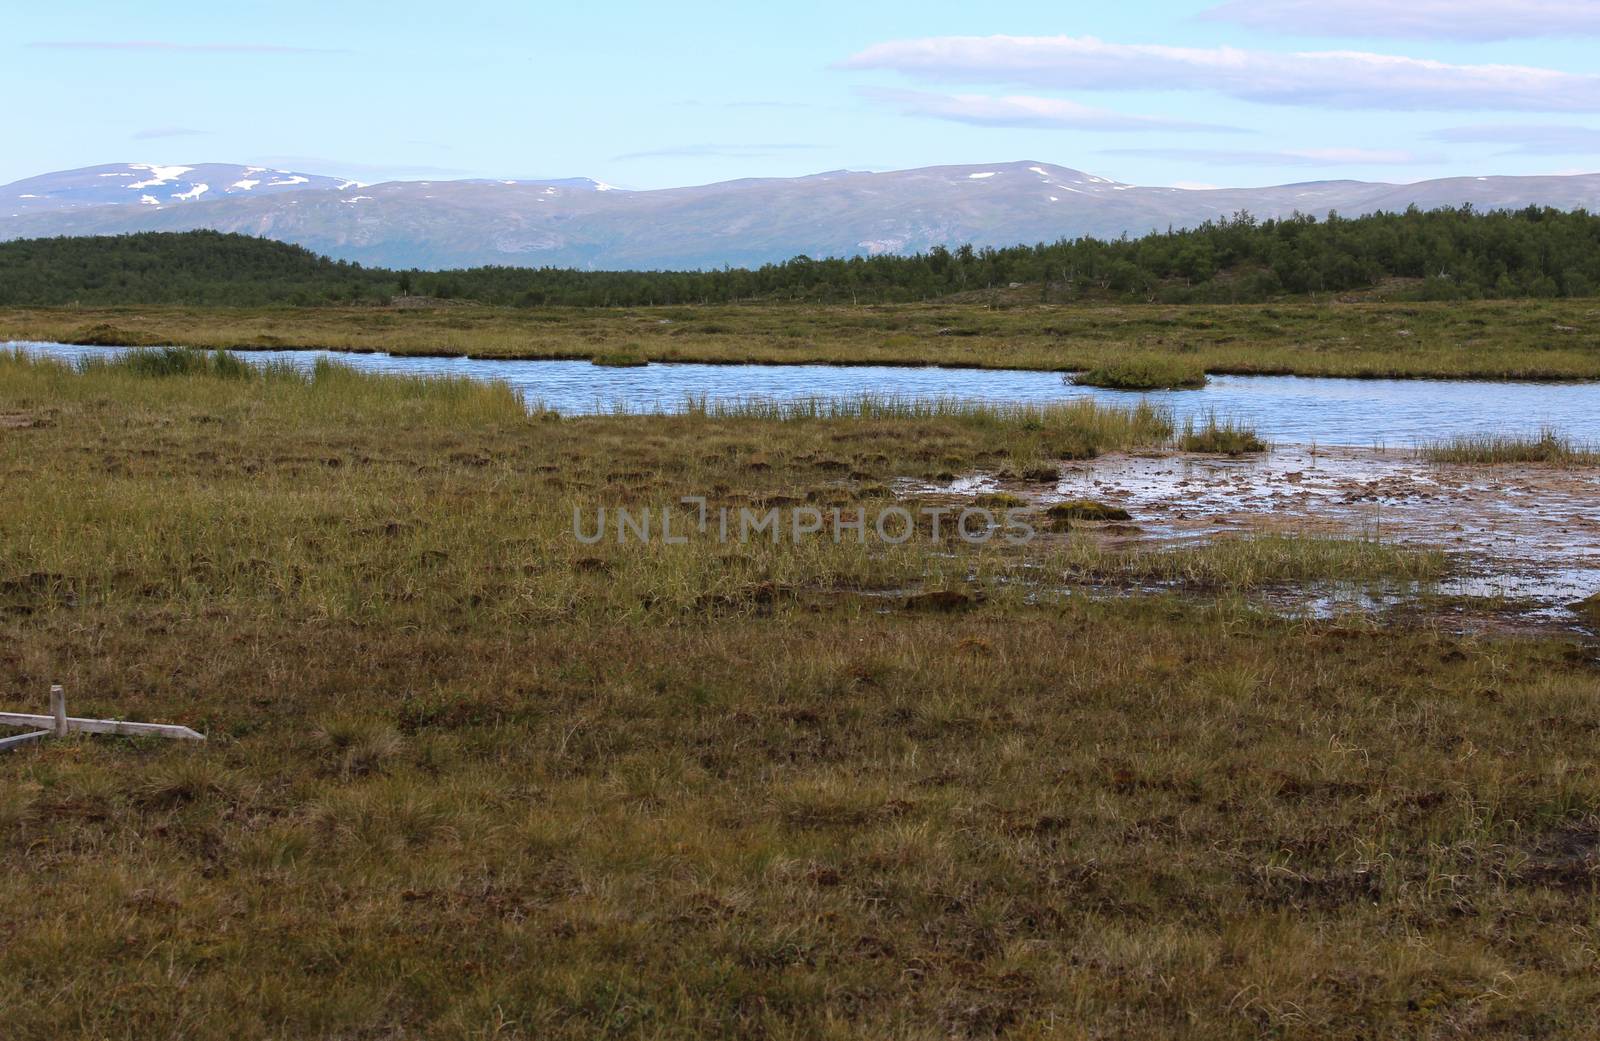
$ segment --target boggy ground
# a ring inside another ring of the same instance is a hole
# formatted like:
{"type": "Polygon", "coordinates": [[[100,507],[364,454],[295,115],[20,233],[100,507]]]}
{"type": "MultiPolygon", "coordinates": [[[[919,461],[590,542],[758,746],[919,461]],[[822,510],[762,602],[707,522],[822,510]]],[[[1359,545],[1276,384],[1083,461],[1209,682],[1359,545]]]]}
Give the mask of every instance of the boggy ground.
{"type": "MultiPolygon", "coordinates": [[[[1484,465],[1430,462],[1417,451],[1286,445],[1233,458],[1174,452],[1111,452],[1099,458],[1066,462],[1056,482],[1026,483],[999,472],[967,474],[954,481],[916,485],[924,495],[945,494],[952,502],[1011,493],[1044,509],[1057,502],[1090,498],[1129,512],[1125,520],[1080,526],[1100,543],[1131,552],[1156,547],[1215,543],[1220,538],[1248,536],[1313,536],[1380,540],[1388,545],[1448,550],[1452,563],[1447,578],[1428,587],[1437,610],[1454,614],[1462,608],[1461,593],[1485,608],[1493,598],[1503,601],[1500,609],[1476,614],[1470,621],[1495,624],[1593,626],[1595,621],[1575,606],[1600,588],[1600,467],[1523,463],[1484,465]]],[[[1292,606],[1337,609],[1338,597],[1319,587],[1279,588],[1271,599],[1292,606]]],[[[1383,599],[1401,603],[1418,599],[1417,590],[1393,589],[1383,599]]],[[[1369,589],[1346,589],[1357,603],[1370,603],[1369,589]]]]}
{"type": "Polygon", "coordinates": [[[1110,366],[1203,369],[1215,374],[1294,374],[1323,376],[1600,379],[1600,300],[1425,304],[1292,302],[1272,305],[1166,306],[1047,305],[1017,302],[1001,308],[969,302],[871,306],[743,305],[590,310],[497,308],[474,306],[231,309],[125,308],[0,309],[0,338],[124,345],[177,345],[246,349],[303,347],[503,358],[603,359],[609,363],[660,361],[938,365],[1070,371],[1110,366]]]}
{"type": "MultiPolygon", "coordinates": [[[[0,357],[0,688],[6,708],[41,710],[48,683],[66,683],[76,712],[188,723],[210,735],[203,747],[82,737],[0,756],[0,997],[6,1037],[774,1037],[1589,1037],[1600,1029],[1600,765],[1600,669],[1578,637],[1502,639],[1362,619],[1286,620],[1226,595],[1093,599],[1013,580],[1091,558],[1072,533],[1024,550],[920,540],[899,549],[826,543],[580,546],[571,538],[571,507],[672,502],[686,490],[727,501],[889,502],[897,477],[933,484],[946,472],[1031,469],[1168,437],[1135,415],[1083,409],[1018,414],[529,418],[499,389],[352,376],[136,375],[116,365],[86,374],[0,357]],[[958,595],[931,601],[859,593],[921,587],[958,595]]],[[[1290,539],[1181,558],[1216,577],[1421,574],[1438,562],[1394,547],[1290,539]]]]}

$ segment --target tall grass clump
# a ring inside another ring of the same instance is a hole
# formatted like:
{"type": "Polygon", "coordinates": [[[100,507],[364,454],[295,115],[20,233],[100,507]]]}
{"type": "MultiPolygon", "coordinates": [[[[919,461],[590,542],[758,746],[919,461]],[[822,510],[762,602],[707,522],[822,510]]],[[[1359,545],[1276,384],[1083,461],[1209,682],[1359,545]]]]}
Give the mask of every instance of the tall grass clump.
{"type": "Polygon", "coordinates": [[[137,377],[157,379],[196,376],[206,376],[228,379],[246,379],[258,376],[259,371],[230,352],[223,350],[206,351],[182,347],[162,347],[158,348],[138,348],[107,357],[85,358],[79,360],[76,367],[79,374],[88,375],[100,373],[126,373],[137,377]]]}
{"type": "Polygon", "coordinates": [[[254,365],[225,350],[204,351],[184,348],[140,348],[105,357],[83,358],[72,365],[31,355],[23,348],[0,353],[0,369],[13,388],[91,400],[108,395],[166,407],[180,400],[191,406],[222,408],[266,401],[298,420],[334,416],[343,422],[412,423],[521,423],[529,414],[520,394],[505,382],[436,375],[420,376],[364,372],[341,362],[320,359],[309,371],[278,359],[254,365]]]}
{"type": "Polygon", "coordinates": [[[1168,410],[1142,402],[1131,407],[1110,406],[1085,399],[1037,404],[977,401],[957,398],[915,398],[873,395],[847,397],[787,399],[753,398],[713,402],[702,396],[686,399],[683,414],[711,420],[754,420],[785,423],[804,422],[835,422],[920,421],[953,423],[976,429],[1032,436],[1058,457],[1087,458],[1105,451],[1161,445],[1171,438],[1175,426],[1168,410]]]}
{"type": "Polygon", "coordinates": [[[1246,426],[1236,420],[1219,421],[1215,413],[1210,413],[1204,426],[1198,426],[1193,416],[1186,418],[1177,442],[1179,449],[1188,452],[1234,456],[1265,451],[1268,445],[1258,437],[1254,428],[1246,426]]]}
{"type": "Polygon", "coordinates": [[[400,415],[408,419],[451,422],[515,422],[527,419],[527,408],[519,393],[504,381],[482,381],[463,376],[380,373],[364,372],[344,363],[319,358],[310,372],[310,400],[360,417],[364,414],[400,415]]]}
{"type": "Polygon", "coordinates": [[[1112,362],[1074,375],[1070,381],[1075,385],[1112,389],[1141,391],[1148,390],[1201,389],[1208,383],[1206,372],[1200,363],[1177,358],[1147,357],[1112,362]]]}
{"type": "Polygon", "coordinates": [[[632,352],[623,351],[619,352],[599,353],[591,357],[591,364],[598,367],[619,368],[631,368],[644,367],[648,365],[648,361],[643,355],[632,352]]]}
{"type": "Polygon", "coordinates": [[[1600,448],[1575,444],[1568,436],[1546,426],[1535,439],[1500,435],[1464,435],[1424,446],[1420,451],[1422,458],[1429,462],[1441,464],[1474,464],[1485,465],[1535,463],[1568,466],[1600,466],[1600,448]]]}

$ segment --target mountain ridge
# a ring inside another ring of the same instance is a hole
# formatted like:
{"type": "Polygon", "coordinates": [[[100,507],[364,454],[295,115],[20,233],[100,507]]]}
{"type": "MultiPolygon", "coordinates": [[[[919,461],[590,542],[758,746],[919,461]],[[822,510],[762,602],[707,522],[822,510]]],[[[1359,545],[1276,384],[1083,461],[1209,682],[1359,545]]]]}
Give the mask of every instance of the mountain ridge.
{"type": "Polygon", "coordinates": [[[939,245],[1005,246],[1084,236],[1111,238],[1188,227],[1246,210],[1263,218],[1336,211],[1344,215],[1471,204],[1481,209],[1517,209],[1531,205],[1600,210],[1600,174],[1540,177],[1456,177],[1406,184],[1336,180],[1251,188],[1180,188],[1131,185],[1056,164],[1023,160],[996,164],[939,166],[889,172],[831,171],[790,178],[747,178],[679,188],[627,191],[587,178],[392,181],[370,184],[320,175],[219,164],[167,168],[156,164],[116,164],[38,176],[0,188],[0,239],[205,229],[250,234],[301,245],[330,257],[389,267],[439,269],[493,265],[620,270],[698,269],[761,265],[799,255],[839,256],[918,252],[939,245]]]}

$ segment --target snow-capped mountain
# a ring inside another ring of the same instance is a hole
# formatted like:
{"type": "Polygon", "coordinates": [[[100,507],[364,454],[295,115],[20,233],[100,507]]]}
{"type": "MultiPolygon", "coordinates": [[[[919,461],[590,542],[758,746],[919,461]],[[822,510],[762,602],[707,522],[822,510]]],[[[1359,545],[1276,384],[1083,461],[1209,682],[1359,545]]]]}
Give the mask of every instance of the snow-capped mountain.
{"type": "Polygon", "coordinates": [[[1246,210],[1260,217],[1367,213],[1470,203],[1481,209],[1545,206],[1600,210],[1600,175],[1560,177],[1466,177],[1404,185],[1330,180],[1265,188],[1200,190],[1136,186],[1049,163],[1025,161],[977,166],[950,166],[878,173],[841,171],[791,178],[745,179],[677,189],[626,192],[590,179],[401,181],[364,185],[338,178],[229,166],[116,166],[49,175],[0,188],[0,239],[206,228],[264,236],[301,245],[333,257],[386,266],[439,268],[495,264],[609,269],[690,268],[761,264],[803,254],[818,257],[912,252],[940,245],[1003,246],[1081,236],[1109,237],[1191,226],[1246,210]]]}
{"type": "Polygon", "coordinates": [[[345,191],[363,186],[358,181],[263,167],[208,163],[194,166],[146,164],[112,164],[42,175],[0,187],[0,213],[15,215],[121,204],[157,207],[182,204],[243,195],[267,195],[303,189],[345,191]]]}

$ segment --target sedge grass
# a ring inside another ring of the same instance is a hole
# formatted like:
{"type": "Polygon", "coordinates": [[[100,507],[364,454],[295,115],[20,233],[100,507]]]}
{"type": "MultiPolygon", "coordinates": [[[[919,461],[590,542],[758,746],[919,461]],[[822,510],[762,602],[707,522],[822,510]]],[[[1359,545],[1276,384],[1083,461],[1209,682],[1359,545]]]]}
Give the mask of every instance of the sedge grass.
{"type": "Polygon", "coordinates": [[[1075,374],[1071,381],[1076,385],[1119,390],[1139,391],[1201,389],[1207,384],[1208,379],[1203,366],[1195,362],[1172,358],[1145,357],[1117,361],[1075,374]]]}
{"type": "MultiPolygon", "coordinates": [[[[1068,1032],[1213,1041],[1266,1034],[1352,1041],[1373,1036],[1588,1037],[1599,1031],[1593,921],[1600,685],[1589,653],[1567,640],[1277,618],[1218,596],[1036,596],[1077,554],[1086,570],[1118,574],[1117,561],[1071,544],[1006,591],[1018,555],[929,540],[890,550],[818,543],[576,545],[570,507],[858,497],[899,477],[995,463],[1041,434],[1026,424],[890,415],[777,422],[750,415],[593,416],[545,422],[494,388],[405,383],[350,372],[265,379],[73,369],[0,357],[0,478],[0,686],[7,710],[40,711],[55,681],[84,715],[182,722],[208,733],[202,747],[75,737],[0,756],[0,997],[7,1041],[71,1037],[429,1037],[576,1038],[1045,1037],[1068,1032]],[[965,590],[967,610],[925,614],[906,609],[902,587],[965,590]]],[[[1220,545],[1121,569],[1209,586],[1429,572],[1387,548],[1295,544],[1220,545]]]]}
{"type": "Polygon", "coordinates": [[[1255,429],[1237,420],[1219,419],[1214,412],[1209,414],[1203,426],[1198,425],[1193,417],[1187,417],[1176,443],[1179,449],[1186,452],[1235,456],[1264,452],[1269,447],[1257,434],[1255,429]]]}
{"type": "Polygon", "coordinates": [[[1448,560],[1441,551],[1399,546],[1373,539],[1334,538],[1297,536],[1255,536],[1221,539],[1200,545],[1161,549],[1108,549],[1086,540],[1075,540],[1062,562],[1069,572],[1082,579],[1098,581],[1147,581],[1190,588],[1248,590],[1277,585],[1313,585],[1358,586],[1401,582],[1432,587],[1448,574],[1448,560]]]}
{"type": "Polygon", "coordinates": [[[743,305],[595,310],[468,307],[404,310],[376,308],[98,308],[0,309],[0,338],[132,345],[161,344],[265,350],[295,347],[472,357],[592,359],[598,354],[625,353],[653,361],[922,365],[933,364],[1072,372],[1125,364],[1195,367],[1212,374],[1291,374],[1329,376],[1513,379],[1600,379],[1600,332],[1589,300],[1454,303],[1195,306],[1032,306],[1001,309],[955,302],[864,307],[743,305]]]}
{"type": "Polygon", "coordinates": [[[1537,437],[1527,438],[1505,435],[1471,435],[1458,437],[1423,446],[1419,451],[1421,457],[1430,462],[1443,464],[1494,465],[1517,464],[1544,464],[1573,467],[1590,467],[1600,465],[1600,449],[1577,444],[1557,430],[1545,427],[1537,437]]]}

